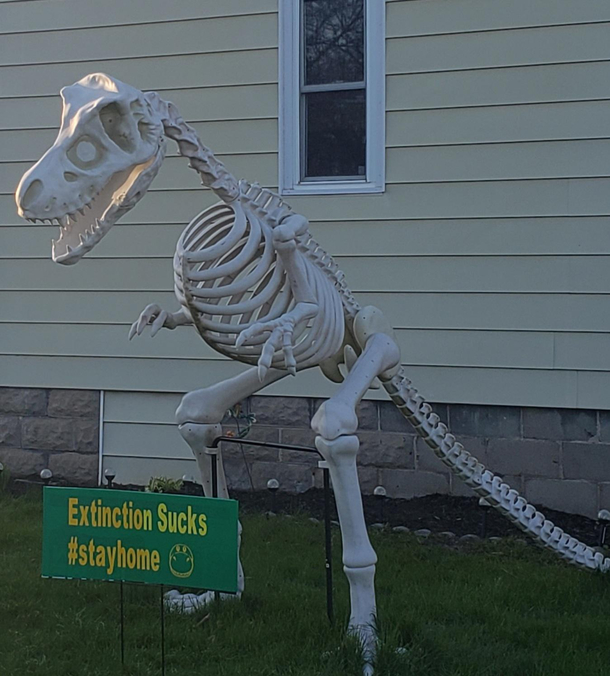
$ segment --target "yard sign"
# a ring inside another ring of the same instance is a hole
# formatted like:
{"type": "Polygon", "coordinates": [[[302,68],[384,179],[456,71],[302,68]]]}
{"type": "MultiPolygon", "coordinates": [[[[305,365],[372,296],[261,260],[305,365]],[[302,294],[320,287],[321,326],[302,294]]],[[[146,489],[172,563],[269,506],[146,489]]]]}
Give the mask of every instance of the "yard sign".
{"type": "Polygon", "coordinates": [[[168,585],[178,585],[233,593],[237,591],[238,563],[238,503],[233,500],[117,490],[44,487],[43,547],[42,577],[112,580],[168,585]]]}

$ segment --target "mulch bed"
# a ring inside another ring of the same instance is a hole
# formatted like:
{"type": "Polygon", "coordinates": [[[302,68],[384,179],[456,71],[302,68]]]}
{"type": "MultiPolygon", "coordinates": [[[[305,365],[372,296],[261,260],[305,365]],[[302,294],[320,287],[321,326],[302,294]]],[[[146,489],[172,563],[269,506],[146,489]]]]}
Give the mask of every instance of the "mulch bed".
{"type": "MultiPolygon", "coordinates": [[[[390,526],[405,526],[412,530],[428,529],[434,533],[450,531],[459,536],[469,534],[482,535],[483,510],[478,503],[478,498],[457,497],[442,495],[433,495],[412,499],[381,499],[374,496],[362,496],[367,523],[386,523],[390,526]]],[[[323,518],[324,503],[323,490],[311,489],[305,493],[294,495],[277,492],[273,506],[271,494],[263,492],[234,492],[232,496],[240,502],[240,510],[244,512],[262,512],[272,510],[279,513],[305,513],[319,519],[323,518]]],[[[598,540],[598,522],[588,518],[544,508],[539,508],[544,515],[570,534],[591,545],[596,545],[598,540]]],[[[496,510],[488,508],[486,533],[487,537],[523,536],[523,532],[518,529],[496,510]]],[[[333,501],[332,518],[337,519],[333,501]]]]}
{"type": "MultiPolygon", "coordinates": [[[[468,534],[483,536],[484,510],[478,505],[478,498],[459,497],[443,495],[432,495],[411,499],[394,499],[362,496],[367,524],[382,523],[391,527],[405,526],[412,530],[427,529],[434,533],[449,531],[459,537],[468,534]]],[[[273,497],[269,491],[233,491],[230,496],[240,501],[240,512],[251,513],[304,514],[322,520],[324,516],[324,492],[320,489],[312,489],[300,494],[276,493],[273,497]]],[[[594,519],[540,507],[541,512],[568,533],[588,544],[597,546],[600,527],[594,519]]],[[[496,510],[487,508],[486,537],[524,536],[523,532],[518,529],[496,510]]],[[[201,485],[186,482],[182,492],[189,494],[202,495],[201,485]]],[[[13,493],[18,494],[28,490],[28,484],[13,482],[11,488],[13,493]]],[[[141,486],[114,484],[117,489],[144,490],[141,486]]],[[[334,500],[331,496],[331,519],[337,520],[334,500]]],[[[40,490],[39,485],[31,488],[40,490]]]]}

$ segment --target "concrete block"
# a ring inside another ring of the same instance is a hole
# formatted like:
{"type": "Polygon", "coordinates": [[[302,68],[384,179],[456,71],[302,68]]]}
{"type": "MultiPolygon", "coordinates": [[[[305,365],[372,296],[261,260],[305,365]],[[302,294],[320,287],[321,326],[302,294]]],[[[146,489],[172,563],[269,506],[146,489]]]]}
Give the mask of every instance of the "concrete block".
{"type": "Polygon", "coordinates": [[[17,448],[0,448],[0,460],[9,472],[11,477],[22,478],[39,478],[39,472],[47,466],[44,454],[39,452],[24,450],[17,448]]]}
{"type": "MultiPolygon", "coordinates": [[[[310,428],[284,428],[280,430],[280,437],[281,443],[304,446],[308,447],[315,448],[315,435],[310,428]]],[[[280,452],[280,458],[282,462],[286,462],[304,464],[312,466],[316,465],[320,458],[317,453],[312,453],[282,449],[280,452]]]]}
{"type": "Polygon", "coordinates": [[[75,448],[79,453],[92,453],[97,454],[99,447],[99,424],[97,420],[91,419],[82,419],[74,419],[75,448]]]}
{"type": "Polygon", "coordinates": [[[72,390],[62,389],[49,391],[48,410],[48,415],[54,417],[77,418],[75,417],[99,418],[99,402],[100,396],[98,391],[88,390],[72,390]]]}
{"type": "Polygon", "coordinates": [[[599,411],[600,433],[600,440],[603,442],[610,442],[610,411],[599,411]]]}
{"type": "Polygon", "coordinates": [[[19,415],[30,415],[41,416],[46,414],[47,402],[47,395],[46,391],[41,389],[11,388],[2,387],[0,390],[0,413],[19,415]]]}
{"type": "Polygon", "coordinates": [[[401,432],[409,434],[413,434],[413,427],[402,414],[393,402],[389,401],[379,401],[379,411],[380,429],[387,432],[401,432]]]}
{"type": "Polygon", "coordinates": [[[238,490],[247,491],[252,489],[248,473],[248,469],[242,458],[230,457],[232,458],[223,459],[223,465],[229,491],[234,490],[238,490]]]}
{"type": "Polygon", "coordinates": [[[255,415],[257,420],[257,424],[264,425],[269,425],[281,427],[308,427],[311,419],[310,400],[302,397],[252,396],[249,401],[249,411],[255,415]]]}
{"type": "Polygon", "coordinates": [[[380,469],[380,484],[386,488],[388,497],[395,498],[410,498],[433,494],[445,494],[449,492],[449,480],[447,476],[442,474],[414,470],[396,469],[380,469]]]}
{"type": "Polygon", "coordinates": [[[563,447],[563,467],[565,479],[587,479],[592,481],[599,482],[610,477],[610,444],[569,442],[564,442],[563,447]]]}
{"type": "Polygon", "coordinates": [[[360,445],[358,456],[358,463],[363,466],[392,467],[410,469],[414,469],[414,436],[406,434],[386,432],[368,432],[364,431],[359,433],[360,445]]]}
{"type": "Polygon", "coordinates": [[[0,416],[0,447],[16,448],[21,446],[21,424],[19,418],[15,416],[0,416]]]}
{"type": "Polygon", "coordinates": [[[600,506],[599,504],[600,509],[610,509],[610,482],[604,482],[599,485],[600,491],[600,506]]]}
{"type": "Polygon", "coordinates": [[[525,478],[525,497],[530,501],[536,504],[565,512],[584,515],[595,519],[598,510],[597,485],[591,482],[582,480],[564,480],[540,478],[525,478]]]}
{"type": "MultiPolygon", "coordinates": [[[[235,459],[243,461],[243,455],[244,453],[248,462],[261,461],[277,461],[279,458],[279,450],[277,449],[254,446],[247,443],[248,439],[275,443],[279,442],[279,430],[273,427],[254,425],[250,431],[246,439],[244,439],[242,444],[222,442],[221,447],[223,458],[228,459],[235,459]]],[[[230,431],[237,435],[236,427],[223,426],[223,435],[230,431]]]]}
{"type": "Polygon", "coordinates": [[[523,408],[523,438],[575,441],[587,441],[597,436],[597,415],[596,411],[562,409],[553,409],[523,408]]]}
{"type": "Polygon", "coordinates": [[[379,417],[378,402],[369,400],[362,400],[356,410],[359,423],[359,430],[379,430],[379,417]]]}
{"type": "Polygon", "coordinates": [[[71,450],[75,450],[75,444],[74,425],[72,420],[45,418],[22,418],[22,427],[21,431],[23,448],[42,450],[64,451],[71,450]]]}
{"type": "Polygon", "coordinates": [[[520,409],[515,407],[468,405],[449,405],[449,425],[451,432],[457,436],[515,438],[520,436],[521,427],[520,416],[520,409]]]}
{"type": "Polygon", "coordinates": [[[487,452],[487,462],[489,469],[496,473],[535,476],[543,476],[551,478],[561,478],[560,446],[558,442],[537,440],[509,439],[493,439],[489,441],[487,452]]]}
{"type": "Polygon", "coordinates": [[[281,463],[257,462],[252,464],[251,469],[255,490],[262,490],[266,489],[267,481],[272,478],[277,479],[281,485],[279,490],[289,493],[299,493],[304,492],[313,486],[313,482],[314,468],[301,464],[281,462],[281,463]]]}
{"type": "Polygon", "coordinates": [[[55,479],[63,480],[71,484],[79,486],[93,486],[97,484],[98,468],[98,457],[94,455],[68,452],[64,453],[51,454],[49,457],[49,468],[53,473],[55,479]]]}

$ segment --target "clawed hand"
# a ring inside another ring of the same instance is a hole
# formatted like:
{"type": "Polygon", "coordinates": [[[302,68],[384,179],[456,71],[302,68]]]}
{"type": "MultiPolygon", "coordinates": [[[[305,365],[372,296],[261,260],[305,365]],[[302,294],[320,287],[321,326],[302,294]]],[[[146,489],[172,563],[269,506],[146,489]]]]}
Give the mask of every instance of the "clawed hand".
{"type": "Polygon", "coordinates": [[[130,341],[136,334],[141,335],[147,325],[151,324],[151,337],[154,337],[160,329],[164,327],[172,329],[176,327],[177,324],[172,314],[164,310],[158,304],[149,304],[141,313],[138,319],[131,326],[128,336],[130,341]]]}
{"type": "Polygon", "coordinates": [[[293,351],[293,339],[295,324],[295,318],[289,315],[285,315],[275,320],[254,324],[240,333],[236,341],[236,348],[240,347],[256,337],[270,332],[270,334],[263,347],[261,355],[258,361],[258,371],[259,379],[262,383],[268,370],[271,366],[274,354],[281,347],[283,351],[286,370],[292,375],[296,375],[296,362],[293,351]]]}

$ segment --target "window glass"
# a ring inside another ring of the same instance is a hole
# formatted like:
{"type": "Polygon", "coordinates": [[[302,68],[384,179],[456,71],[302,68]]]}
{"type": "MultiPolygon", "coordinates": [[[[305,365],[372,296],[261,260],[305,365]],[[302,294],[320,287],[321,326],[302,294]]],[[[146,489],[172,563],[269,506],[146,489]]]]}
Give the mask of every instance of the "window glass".
{"type": "Polygon", "coordinates": [[[364,0],[304,0],[304,81],[305,85],[364,81],[364,0]]]}
{"type": "Polygon", "coordinates": [[[339,91],[310,93],[305,96],[304,173],[306,177],[366,177],[366,112],[365,89],[339,91]]]}

